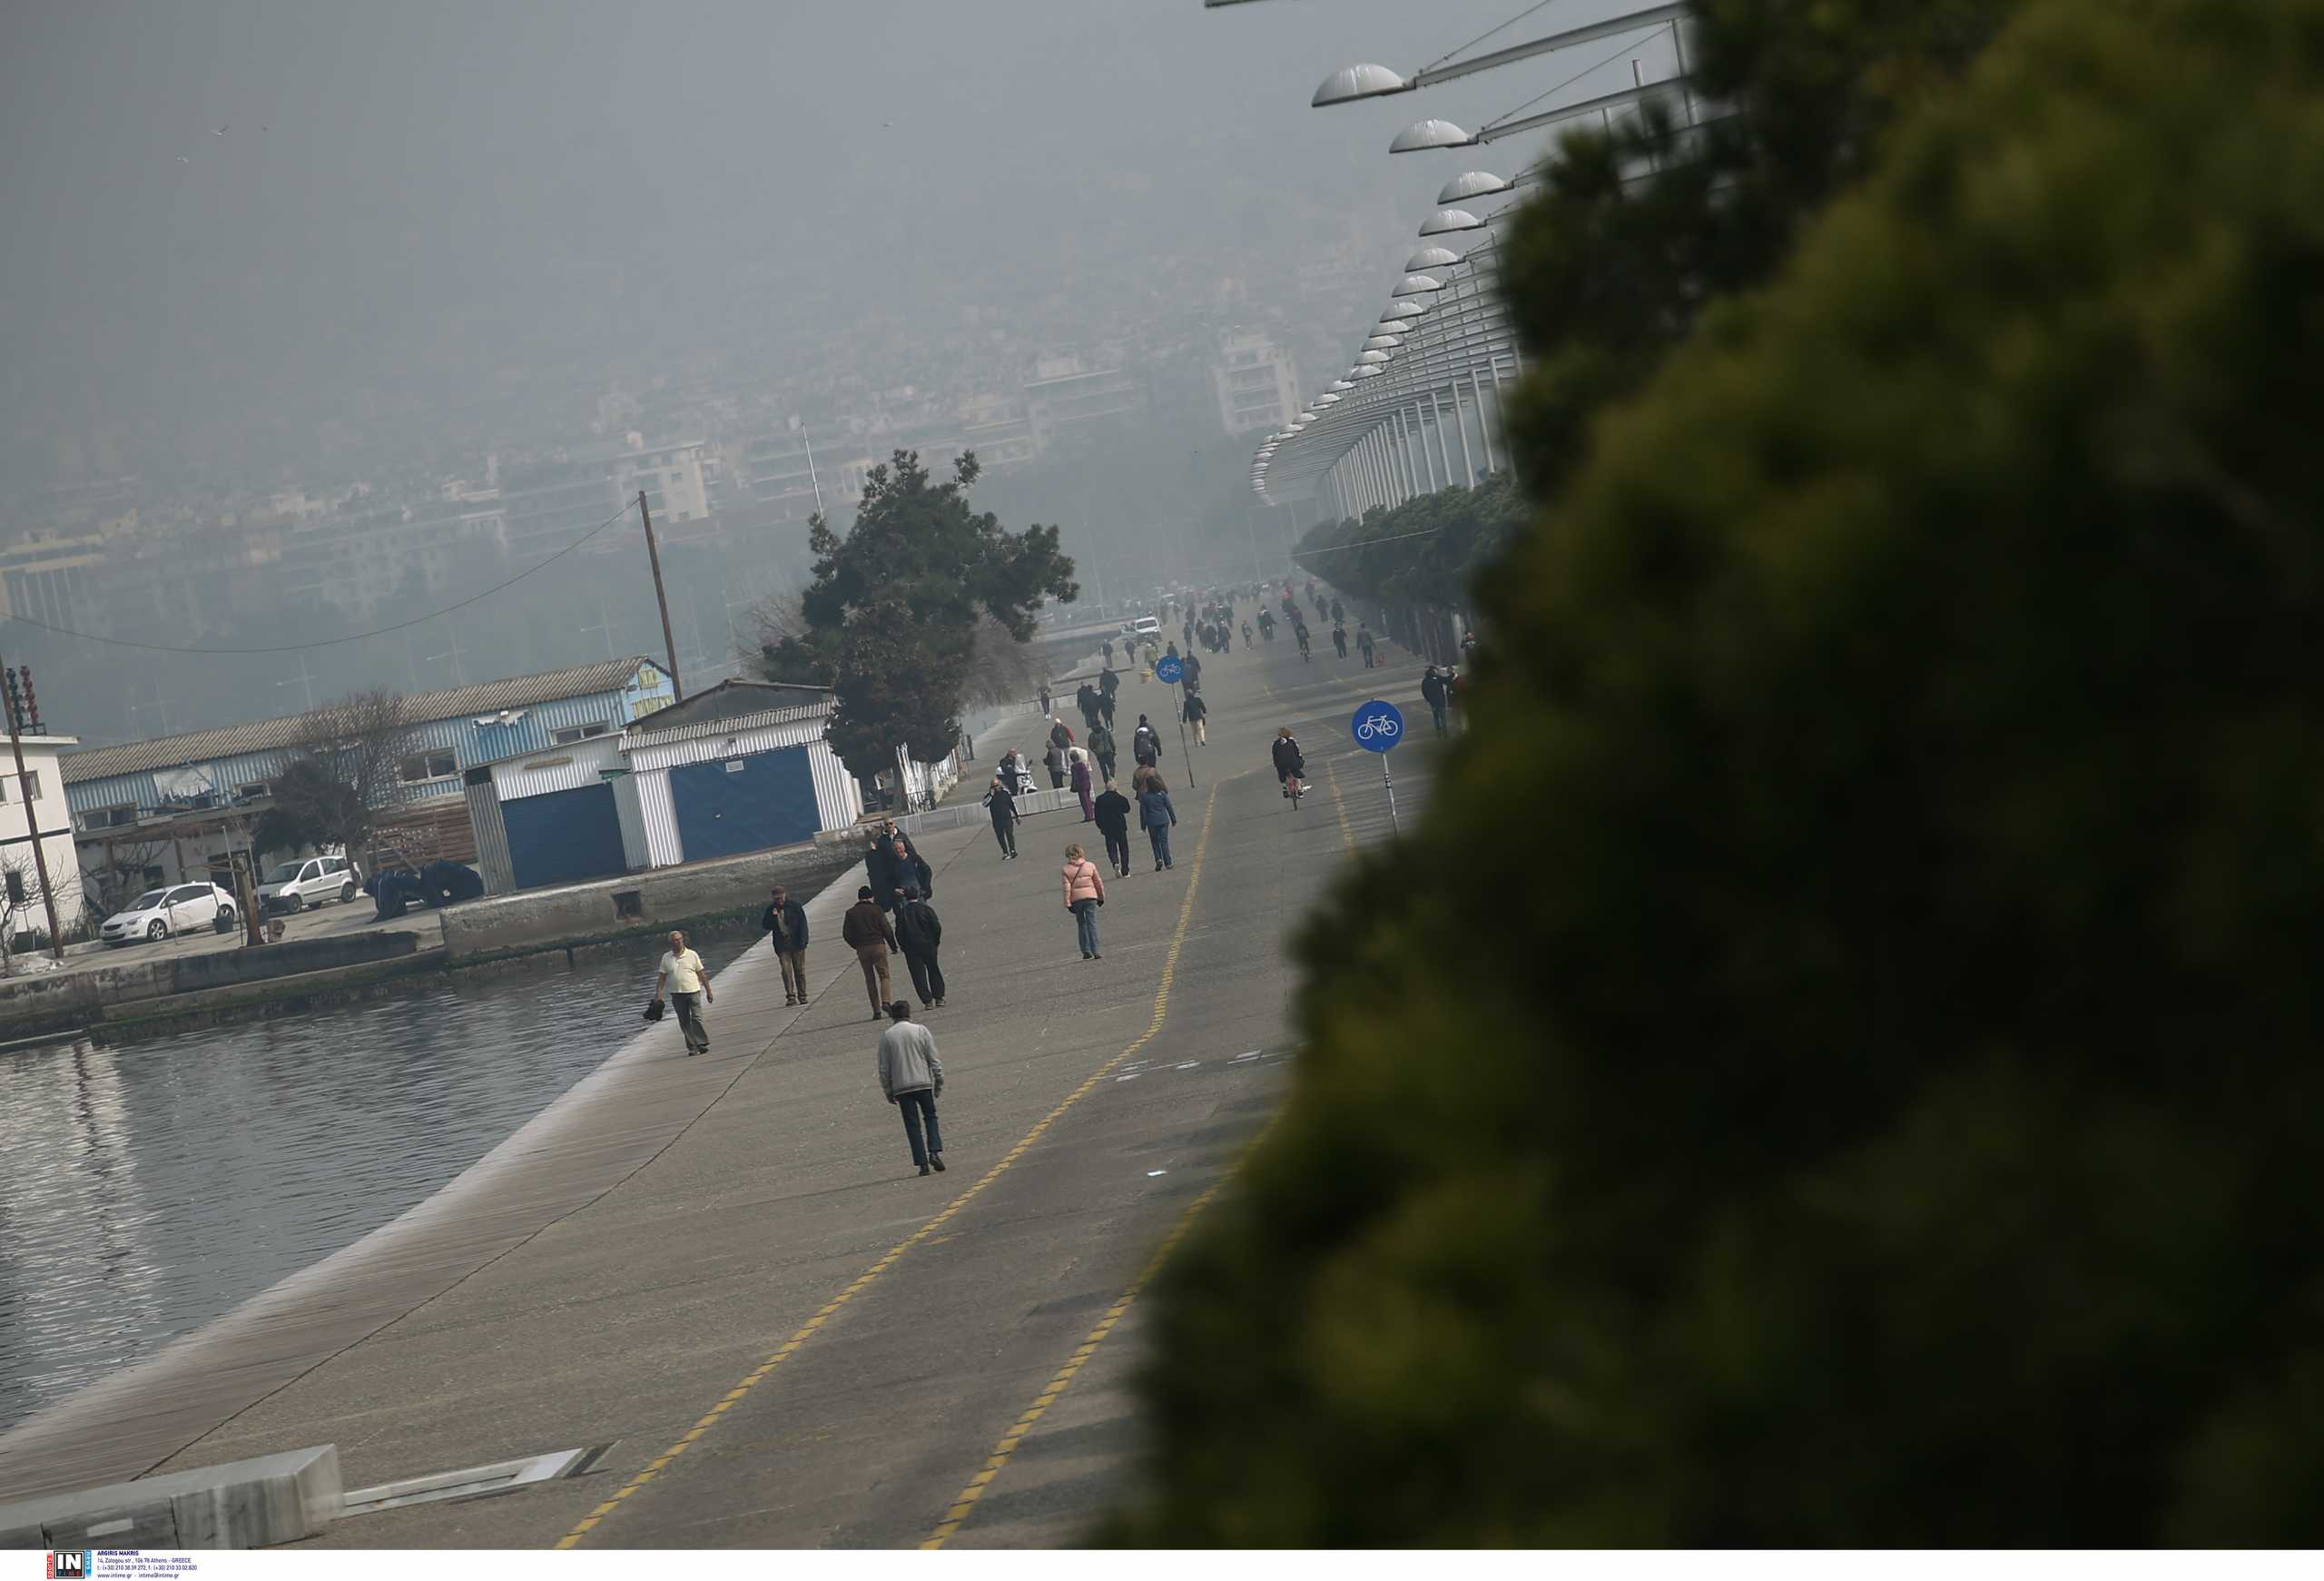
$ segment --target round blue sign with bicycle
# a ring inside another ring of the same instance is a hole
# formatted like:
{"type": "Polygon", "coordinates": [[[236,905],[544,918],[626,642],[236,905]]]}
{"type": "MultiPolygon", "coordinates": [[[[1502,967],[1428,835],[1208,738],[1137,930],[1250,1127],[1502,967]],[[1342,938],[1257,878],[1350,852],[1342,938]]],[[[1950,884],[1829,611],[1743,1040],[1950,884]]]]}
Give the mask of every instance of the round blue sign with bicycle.
{"type": "Polygon", "coordinates": [[[1184,673],[1184,664],[1177,657],[1165,656],[1157,661],[1154,667],[1154,673],[1157,679],[1167,684],[1177,684],[1182,679],[1184,673]]]}
{"type": "Polygon", "coordinates": [[[1374,699],[1362,704],[1354,715],[1351,729],[1356,743],[1366,750],[1384,754],[1393,749],[1401,741],[1404,727],[1403,715],[1393,705],[1384,700],[1374,699]]]}

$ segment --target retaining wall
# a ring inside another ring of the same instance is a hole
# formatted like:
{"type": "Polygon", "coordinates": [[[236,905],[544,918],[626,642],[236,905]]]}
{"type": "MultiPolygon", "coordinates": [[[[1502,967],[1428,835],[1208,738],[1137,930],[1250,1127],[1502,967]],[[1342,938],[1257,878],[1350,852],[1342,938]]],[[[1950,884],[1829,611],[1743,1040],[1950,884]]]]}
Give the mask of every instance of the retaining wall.
{"type": "Polygon", "coordinates": [[[724,914],[763,910],[770,888],[780,882],[806,897],[861,859],[860,837],[852,830],[828,832],[807,843],[572,885],[466,901],[439,913],[448,959],[454,965],[491,956],[596,942],[692,924],[724,914]]]}

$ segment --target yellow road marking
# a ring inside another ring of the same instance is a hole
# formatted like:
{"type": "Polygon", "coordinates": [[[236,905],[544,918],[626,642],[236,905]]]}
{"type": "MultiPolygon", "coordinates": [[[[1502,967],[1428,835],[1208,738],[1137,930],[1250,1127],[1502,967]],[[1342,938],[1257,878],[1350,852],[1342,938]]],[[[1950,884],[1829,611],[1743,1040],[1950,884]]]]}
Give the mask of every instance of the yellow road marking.
{"type": "Polygon", "coordinates": [[[1072,1106],[1094,1089],[1116,1068],[1151,1041],[1164,1024],[1170,990],[1192,916],[1212,828],[1216,799],[1221,782],[1216,782],[1206,796],[1203,825],[1182,908],[1161,972],[1150,1025],[1138,1038],[1092,1072],[1053,1110],[1039,1122],[982,1177],[904,1240],[897,1244],[809,1319],[685,1434],[579,1522],[555,1546],[559,1549],[572,1549],[625,1499],[650,1482],[715,1424],[720,1414],[783,1364],[832,1316],[911,1248],[927,1240],[1009,1169],[1029,1148],[1072,1106]]]}
{"type": "Polygon", "coordinates": [[[1335,768],[1330,761],[1326,760],[1327,783],[1342,833],[1344,847],[1353,854],[1356,847],[1344,797],[1337,783],[1335,768]]]}
{"type": "Polygon", "coordinates": [[[1057,1400],[1186,1236],[1196,1218],[1227,1181],[1225,1176],[1202,1193],[1178,1219],[1151,1259],[1059,1370],[1000,1439],[983,1468],[971,1477],[921,1548],[931,1551],[940,1549],[970,1517],[976,1504],[1046,1411],[1057,1400]]]}

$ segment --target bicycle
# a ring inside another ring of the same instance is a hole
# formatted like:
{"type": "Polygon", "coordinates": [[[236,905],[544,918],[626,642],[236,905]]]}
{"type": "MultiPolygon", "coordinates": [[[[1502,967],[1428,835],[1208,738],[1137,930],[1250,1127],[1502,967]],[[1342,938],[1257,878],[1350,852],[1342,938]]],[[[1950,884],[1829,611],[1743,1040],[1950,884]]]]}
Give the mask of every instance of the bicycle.
{"type": "Polygon", "coordinates": [[[1286,784],[1290,802],[1295,810],[1299,807],[1302,798],[1304,787],[1300,777],[1296,775],[1287,777],[1286,784]]]}

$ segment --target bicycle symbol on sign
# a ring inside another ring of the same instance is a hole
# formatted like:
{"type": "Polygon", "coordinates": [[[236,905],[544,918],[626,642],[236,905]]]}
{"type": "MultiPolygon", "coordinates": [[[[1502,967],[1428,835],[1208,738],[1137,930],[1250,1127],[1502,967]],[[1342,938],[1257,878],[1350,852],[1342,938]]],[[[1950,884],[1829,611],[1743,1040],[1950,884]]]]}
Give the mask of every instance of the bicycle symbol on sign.
{"type": "Polygon", "coordinates": [[[1394,717],[1384,716],[1366,716],[1354,726],[1354,735],[1359,741],[1368,741],[1374,738],[1392,739],[1400,733],[1400,725],[1394,717]]]}

